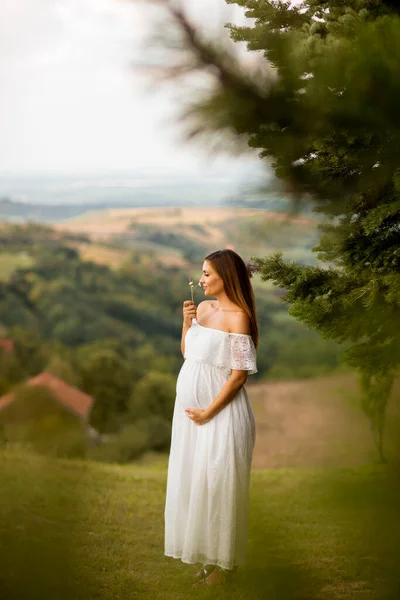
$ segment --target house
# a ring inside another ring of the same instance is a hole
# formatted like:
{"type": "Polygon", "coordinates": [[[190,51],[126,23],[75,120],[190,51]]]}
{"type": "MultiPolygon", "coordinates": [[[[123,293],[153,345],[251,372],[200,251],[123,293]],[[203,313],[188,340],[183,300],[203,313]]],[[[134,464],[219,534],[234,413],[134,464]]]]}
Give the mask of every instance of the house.
{"type": "Polygon", "coordinates": [[[12,339],[4,338],[0,338],[0,352],[11,353],[14,351],[14,343],[12,339]]]}
{"type": "MultiPolygon", "coordinates": [[[[62,408],[75,415],[82,421],[86,423],[88,420],[90,412],[94,403],[94,398],[81,391],[77,388],[66,383],[66,382],[47,372],[44,372],[24,382],[26,386],[40,386],[48,389],[62,408]]],[[[10,393],[0,398],[0,411],[14,402],[16,395],[15,393],[10,393]]]]}

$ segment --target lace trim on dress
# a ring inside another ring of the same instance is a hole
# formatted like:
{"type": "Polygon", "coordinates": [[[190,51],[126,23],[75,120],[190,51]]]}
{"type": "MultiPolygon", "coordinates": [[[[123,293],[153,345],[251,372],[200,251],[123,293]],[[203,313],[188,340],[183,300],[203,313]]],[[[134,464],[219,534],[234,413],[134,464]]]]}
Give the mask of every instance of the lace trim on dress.
{"type": "Polygon", "coordinates": [[[231,369],[240,370],[247,370],[251,374],[257,373],[256,360],[256,353],[254,344],[252,339],[250,336],[239,334],[233,336],[230,333],[230,365],[231,369]]]}
{"type": "Polygon", "coordinates": [[[194,318],[194,325],[188,330],[187,335],[195,336],[188,345],[188,349],[184,354],[185,358],[196,360],[229,370],[245,370],[252,374],[257,373],[256,358],[256,350],[251,336],[247,334],[230,333],[220,330],[201,326],[194,318]],[[197,336],[201,336],[202,340],[200,344],[196,343],[197,336]]]}

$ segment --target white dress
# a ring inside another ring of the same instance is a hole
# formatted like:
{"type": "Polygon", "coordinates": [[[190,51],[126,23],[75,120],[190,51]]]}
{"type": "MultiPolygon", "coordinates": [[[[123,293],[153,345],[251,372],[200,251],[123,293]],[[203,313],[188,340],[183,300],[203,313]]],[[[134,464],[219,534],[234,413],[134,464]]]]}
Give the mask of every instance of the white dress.
{"type": "Polygon", "coordinates": [[[185,359],[177,380],[168,471],[165,511],[165,554],[191,564],[199,562],[218,565],[226,570],[244,564],[247,538],[250,471],[255,438],[255,420],[245,387],[241,388],[233,400],[206,424],[198,426],[185,413],[184,408],[197,408],[206,409],[214,400],[230,376],[231,369],[246,370],[251,374],[257,372],[255,347],[251,336],[226,332],[201,326],[194,318],[185,338],[185,359]]]}

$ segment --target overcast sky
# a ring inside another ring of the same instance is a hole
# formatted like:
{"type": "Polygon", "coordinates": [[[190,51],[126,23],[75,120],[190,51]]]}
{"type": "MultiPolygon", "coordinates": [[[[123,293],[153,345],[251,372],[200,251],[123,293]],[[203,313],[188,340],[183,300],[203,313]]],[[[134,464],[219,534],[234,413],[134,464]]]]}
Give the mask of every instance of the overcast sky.
{"type": "MultiPolygon", "coordinates": [[[[197,172],[210,167],[205,162],[206,152],[178,143],[178,130],[166,124],[173,108],[164,94],[149,92],[141,75],[132,70],[132,64],[141,64],[146,58],[143,54],[142,41],[151,22],[148,5],[124,0],[0,0],[0,172],[22,172],[26,171],[57,172],[138,169],[149,171],[197,172]]],[[[185,0],[188,7],[197,18],[215,16],[216,22],[223,22],[224,15],[231,17],[223,0],[185,0]]],[[[225,168],[225,160],[218,167],[225,168]]]]}

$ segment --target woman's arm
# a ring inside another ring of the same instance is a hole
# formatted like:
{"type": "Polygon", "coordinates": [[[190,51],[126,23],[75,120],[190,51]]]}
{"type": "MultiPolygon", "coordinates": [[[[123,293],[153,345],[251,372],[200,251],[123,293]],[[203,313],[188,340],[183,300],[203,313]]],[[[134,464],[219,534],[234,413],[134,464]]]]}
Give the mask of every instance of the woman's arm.
{"type": "Polygon", "coordinates": [[[207,420],[211,419],[230,403],[246,382],[247,378],[247,371],[241,370],[233,370],[230,377],[212,403],[204,412],[207,420]]]}
{"type": "Polygon", "coordinates": [[[192,323],[192,319],[197,317],[197,312],[200,308],[201,313],[203,309],[204,302],[200,303],[198,307],[191,301],[184,301],[183,306],[183,321],[181,341],[181,351],[183,358],[185,351],[185,340],[186,334],[192,323]]]}
{"type": "Polygon", "coordinates": [[[247,371],[241,370],[233,370],[230,377],[224,385],[221,390],[212,403],[206,410],[198,409],[184,409],[187,415],[196,425],[203,425],[209,421],[232,401],[236,395],[246,382],[247,378],[247,371]]]}
{"type": "Polygon", "coordinates": [[[183,307],[183,317],[184,317],[182,330],[181,345],[181,351],[183,358],[185,351],[185,339],[187,331],[191,327],[192,319],[197,317],[199,315],[201,316],[206,306],[208,301],[203,301],[199,304],[197,308],[191,301],[185,301],[183,307]]]}
{"type": "Polygon", "coordinates": [[[181,352],[183,357],[184,357],[185,347],[185,337],[187,332],[190,327],[187,323],[183,322],[182,330],[181,345],[181,352]]]}

